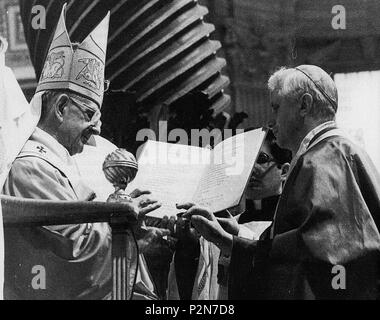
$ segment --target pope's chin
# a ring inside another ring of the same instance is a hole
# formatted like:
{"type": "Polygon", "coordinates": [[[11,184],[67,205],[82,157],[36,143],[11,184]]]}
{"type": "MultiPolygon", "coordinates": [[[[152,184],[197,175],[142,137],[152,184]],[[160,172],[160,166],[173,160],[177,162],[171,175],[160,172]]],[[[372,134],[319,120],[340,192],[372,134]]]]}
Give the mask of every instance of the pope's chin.
{"type": "Polygon", "coordinates": [[[69,150],[69,154],[72,156],[76,154],[78,154],[82,152],[84,148],[84,144],[82,140],[79,140],[77,144],[70,149],[69,150]]]}
{"type": "Polygon", "coordinates": [[[82,149],[84,145],[88,143],[87,142],[89,138],[86,136],[82,136],[80,140],[81,143],[80,143],[82,147],[82,149]]]}

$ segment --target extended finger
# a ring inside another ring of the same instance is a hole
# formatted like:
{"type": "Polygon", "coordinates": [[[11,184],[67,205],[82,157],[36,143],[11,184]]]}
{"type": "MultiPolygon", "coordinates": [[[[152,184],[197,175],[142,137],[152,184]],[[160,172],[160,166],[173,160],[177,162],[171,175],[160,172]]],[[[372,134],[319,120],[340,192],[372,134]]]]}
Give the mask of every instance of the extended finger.
{"type": "Polygon", "coordinates": [[[204,230],[206,229],[203,227],[205,227],[209,226],[210,222],[208,219],[202,216],[196,215],[197,216],[192,216],[191,221],[192,224],[199,233],[207,239],[208,237],[208,232],[204,230]]]}
{"type": "Polygon", "coordinates": [[[188,203],[184,203],[176,204],[176,208],[179,209],[183,209],[188,210],[192,207],[196,205],[195,204],[190,202],[186,202],[188,203]]]}
{"type": "Polygon", "coordinates": [[[153,203],[155,204],[151,204],[145,207],[140,209],[139,212],[139,217],[143,217],[144,216],[148,213],[153,211],[161,207],[161,203],[153,203]]]}
{"type": "Polygon", "coordinates": [[[148,190],[144,190],[136,189],[134,190],[130,193],[130,197],[135,198],[140,197],[142,195],[146,194],[150,194],[152,193],[148,190]]]}
{"type": "Polygon", "coordinates": [[[164,216],[161,221],[160,228],[167,228],[168,224],[168,220],[169,220],[168,216],[164,216]]]}
{"type": "Polygon", "coordinates": [[[220,227],[221,225],[224,230],[228,229],[231,225],[232,224],[230,219],[222,218],[216,218],[218,223],[219,223],[220,227]]]}
{"type": "Polygon", "coordinates": [[[171,216],[168,223],[167,228],[168,229],[174,234],[175,232],[176,218],[173,216],[171,216]]]}
{"type": "Polygon", "coordinates": [[[146,207],[148,205],[153,204],[158,202],[158,201],[153,199],[147,198],[140,200],[139,205],[141,207],[146,207]]]}
{"type": "Polygon", "coordinates": [[[183,217],[178,217],[178,218],[175,222],[174,229],[174,233],[177,234],[183,232],[183,231],[185,227],[185,221],[187,221],[182,218],[183,217]]]}
{"type": "Polygon", "coordinates": [[[229,211],[230,210],[221,210],[223,211],[219,211],[215,213],[216,218],[217,217],[224,218],[231,218],[233,217],[229,211]]]}
{"type": "Polygon", "coordinates": [[[220,223],[227,223],[232,220],[229,219],[231,218],[222,218],[216,217],[216,220],[220,223]]]}
{"type": "Polygon", "coordinates": [[[195,206],[191,208],[183,215],[183,218],[189,219],[196,215],[198,216],[202,216],[209,220],[213,220],[214,219],[214,215],[209,211],[206,209],[195,206]]]}

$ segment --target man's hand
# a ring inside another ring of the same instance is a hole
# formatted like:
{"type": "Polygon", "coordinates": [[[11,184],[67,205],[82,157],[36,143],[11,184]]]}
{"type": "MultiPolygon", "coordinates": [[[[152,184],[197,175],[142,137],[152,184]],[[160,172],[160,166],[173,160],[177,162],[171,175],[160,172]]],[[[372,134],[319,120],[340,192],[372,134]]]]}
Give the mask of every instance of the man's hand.
{"type": "Polygon", "coordinates": [[[216,218],[219,223],[225,231],[233,235],[238,236],[239,232],[239,226],[238,222],[235,217],[232,216],[228,210],[224,210],[226,211],[223,211],[223,217],[218,217],[216,218]]]}
{"type": "Polygon", "coordinates": [[[140,227],[144,227],[145,225],[145,218],[146,214],[151,212],[161,207],[161,204],[156,200],[150,199],[147,195],[151,194],[151,192],[147,190],[143,190],[135,189],[135,190],[131,192],[130,196],[132,199],[132,204],[137,208],[138,212],[138,226],[140,227]]]}
{"type": "Polygon", "coordinates": [[[168,229],[171,233],[171,235],[174,235],[176,228],[176,218],[173,216],[172,216],[169,218],[168,216],[164,216],[160,221],[159,225],[158,226],[159,228],[168,229]]]}
{"type": "Polygon", "coordinates": [[[193,227],[191,225],[190,221],[179,216],[176,222],[174,236],[183,243],[190,244],[198,244],[200,236],[200,235],[197,230],[193,227]]]}
{"type": "Polygon", "coordinates": [[[115,202],[126,203],[130,205],[134,210],[137,214],[137,218],[138,222],[133,228],[135,233],[140,234],[143,230],[145,233],[146,229],[145,220],[146,214],[155,210],[161,206],[156,199],[155,201],[147,196],[152,193],[147,190],[143,190],[135,189],[129,196],[124,190],[120,190],[110,195],[107,202],[115,202]]]}
{"type": "Polygon", "coordinates": [[[190,219],[192,224],[201,235],[207,240],[213,243],[219,247],[224,255],[230,255],[232,249],[233,239],[232,235],[228,233],[221,227],[213,213],[208,210],[209,209],[199,207],[191,203],[186,203],[184,204],[177,205],[177,209],[186,209],[187,211],[182,217],[186,219],[190,219]]]}

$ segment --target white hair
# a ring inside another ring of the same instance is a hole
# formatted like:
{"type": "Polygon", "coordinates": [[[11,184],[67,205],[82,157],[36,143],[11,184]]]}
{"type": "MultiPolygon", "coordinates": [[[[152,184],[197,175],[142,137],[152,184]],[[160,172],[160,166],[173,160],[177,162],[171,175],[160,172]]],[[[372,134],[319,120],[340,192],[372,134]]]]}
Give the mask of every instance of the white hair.
{"type": "Polygon", "coordinates": [[[313,116],[320,119],[331,120],[335,119],[336,107],[338,103],[338,96],[336,87],[334,81],[327,73],[317,66],[309,65],[303,65],[296,68],[292,68],[282,67],[271,75],[268,81],[268,87],[271,92],[275,92],[286,99],[294,101],[300,98],[303,94],[307,93],[311,95],[313,99],[313,107],[311,112],[313,116]],[[332,104],[324,95],[319,88],[321,88],[335,104],[335,108],[332,104]]]}

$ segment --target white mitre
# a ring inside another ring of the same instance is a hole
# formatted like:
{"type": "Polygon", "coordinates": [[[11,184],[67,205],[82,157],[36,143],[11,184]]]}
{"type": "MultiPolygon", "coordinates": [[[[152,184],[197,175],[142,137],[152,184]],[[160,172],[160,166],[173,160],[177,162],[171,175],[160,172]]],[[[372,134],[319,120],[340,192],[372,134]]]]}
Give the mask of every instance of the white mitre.
{"type": "Polygon", "coordinates": [[[100,108],[102,104],[105,86],[104,75],[110,13],[109,11],[106,16],[75,50],[74,49],[66,28],[65,19],[66,4],[64,4],[54,35],[53,39],[50,45],[45,62],[36,91],[36,93],[48,90],[55,90],[62,89],[70,90],[94,101],[100,108]]]}

